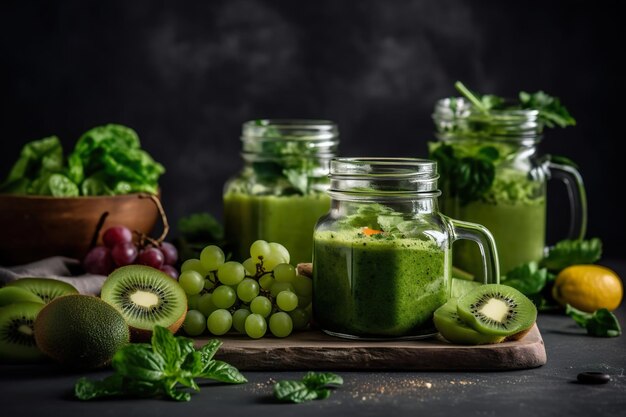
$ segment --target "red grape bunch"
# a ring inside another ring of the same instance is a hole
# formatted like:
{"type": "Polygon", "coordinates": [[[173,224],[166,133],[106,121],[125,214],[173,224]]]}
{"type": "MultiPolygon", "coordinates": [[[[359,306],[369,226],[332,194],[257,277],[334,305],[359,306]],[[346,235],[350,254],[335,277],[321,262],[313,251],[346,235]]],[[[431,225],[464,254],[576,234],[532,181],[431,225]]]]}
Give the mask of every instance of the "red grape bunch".
{"type": "Polygon", "coordinates": [[[178,259],[178,252],[174,245],[168,242],[160,242],[156,241],[143,246],[134,242],[131,230],[123,226],[114,226],[107,229],[102,236],[104,246],[96,246],[88,252],[83,261],[84,269],[90,274],[109,275],[115,268],[133,264],[139,264],[149,266],[161,270],[176,280],[179,274],[174,266],[178,259]]]}

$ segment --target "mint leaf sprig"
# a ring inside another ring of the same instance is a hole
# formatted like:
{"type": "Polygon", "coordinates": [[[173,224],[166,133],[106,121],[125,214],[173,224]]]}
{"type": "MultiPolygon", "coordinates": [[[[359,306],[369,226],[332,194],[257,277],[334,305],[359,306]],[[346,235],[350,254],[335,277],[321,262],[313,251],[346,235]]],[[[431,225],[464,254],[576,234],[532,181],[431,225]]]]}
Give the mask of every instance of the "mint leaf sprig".
{"type": "Polygon", "coordinates": [[[274,394],[277,399],[284,402],[301,403],[307,401],[319,399],[325,399],[329,397],[331,393],[331,388],[342,385],[343,381],[342,377],[333,373],[324,373],[308,372],[300,381],[290,380],[285,380],[277,382],[274,386],[274,394]]]}
{"type": "Polygon", "coordinates": [[[99,381],[80,378],[75,385],[75,396],[81,400],[89,400],[97,398],[116,396],[137,397],[164,397],[179,401],[189,401],[191,397],[190,393],[180,387],[185,387],[199,392],[199,387],[194,379],[201,378],[214,380],[227,383],[239,384],[247,382],[246,378],[234,367],[222,361],[214,360],[213,357],[222,343],[218,340],[211,340],[199,350],[195,350],[192,339],[173,336],[170,331],[160,326],[155,326],[151,344],[129,344],[118,350],[113,358],[112,363],[115,373],[111,376],[99,381]]]}
{"type": "Polygon", "coordinates": [[[577,309],[568,304],[566,306],[566,314],[574,319],[575,322],[581,327],[586,328],[588,335],[599,337],[616,337],[621,335],[621,328],[618,320],[616,316],[605,308],[599,309],[592,313],[587,313],[577,309]]]}
{"type": "Polygon", "coordinates": [[[485,116],[490,116],[490,110],[505,110],[526,109],[537,110],[539,113],[539,118],[543,125],[547,127],[552,128],[557,126],[562,128],[576,125],[576,121],[565,107],[561,103],[559,98],[551,96],[541,90],[534,93],[530,93],[523,91],[518,94],[519,103],[514,103],[509,106],[505,106],[506,101],[501,97],[493,95],[480,95],[473,92],[461,82],[457,80],[455,87],[474,107],[485,116]]]}
{"type": "Polygon", "coordinates": [[[556,275],[562,270],[572,265],[587,264],[593,264],[601,258],[602,252],[602,242],[598,237],[586,240],[562,240],[548,250],[547,254],[540,262],[529,262],[518,266],[501,278],[502,283],[514,287],[531,299],[540,311],[553,310],[560,307],[552,298],[551,291],[556,275]]]}
{"type": "Polygon", "coordinates": [[[557,243],[554,247],[550,248],[548,254],[540,263],[550,270],[559,271],[569,266],[579,264],[589,264],[594,263],[600,259],[602,254],[602,241],[598,238],[594,238],[587,240],[564,240],[557,243]]]}
{"type": "Polygon", "coordinates": [[[510,271],[504,276],[501,279],[501,283],[516,288],[525,295],[528,296],[540,293],[545,286],[547,282],[553,278],[546,268],[539,268],[538,263],[536,262],[528,262],[517,267],[510,271]]]}

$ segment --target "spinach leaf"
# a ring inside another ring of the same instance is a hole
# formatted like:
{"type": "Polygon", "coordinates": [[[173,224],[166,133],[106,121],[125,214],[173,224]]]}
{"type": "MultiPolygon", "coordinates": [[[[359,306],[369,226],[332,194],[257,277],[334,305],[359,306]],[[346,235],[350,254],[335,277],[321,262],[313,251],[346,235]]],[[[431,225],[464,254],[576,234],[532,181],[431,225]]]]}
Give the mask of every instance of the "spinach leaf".
{"type": "Polygon", "coordinates": [[[549,274],[546,268],[539,268],[537,262],[530,262],[516,267],[501,278],[502,284],[508,285],[518,290],[527,296],[538,294],[545,287],[549,274]]]}
{"type": "Polygon", "coordinates": [[[60,174],[52,174],[48,180],[48,184],[50,195],[57,197],[75,197],[79,195],[79,190],[76,184],[64,175],[60,174]]]}
{"type": "MultiPolygon", "coordinates": [[[[0,192],[11,192],[11,190],[24,190],[24,184],[40,178],[45,177],[40,183],[44,183],[51,174],[63,171],[63,153],[62,146],[57,136],[52,136],[28,143],[21,149],[20,156],[11,169],[7,177],[0,185],[0,192]]],[[[27,187],[27,192],[30,191],[27,187]]],[[[37,187],[41,186],[39,183],[37,187]]]]}
{"type": "Polygon", "coordinates": [[[589,240],[564,240],[557,243],[554,247],[550,248],[548,254],[540,264],[550,270],[559,271],[569,266],[579,264],[587,264],[596,262],[601,258],[602,252],[602,241],[598,238],[593,238],[589,240]]]}
{"type": "Polygon", "coordinates": [[[77,142],[73,151],[64,163],[62,146],[58,138],[54,136],[31,142],[24,146],[19,157],[6,178],[0,185],[0,193],[47,195],[59,197],[71,197],[81,195],[103,195],[124,194],[135,192],[158,193],[158,179],[164,172],[163,166],[153,160],[151,156],[140,148],[139,138],[134,130],[125,126],[114,124],[109,124],[91,129],[83,134],[77,142]]]}
{"type": "Polygon", "coordinates": [[[539,111],[539,116],[544,125],[551,128],[557,126],[562,128],[576,125],[576,121],[570,114],[566,108],[560,103],[560,99],[555,97],[550,96],[542,91],[539,91],[535,93],[528,93],[523,91],[519,93],[519,98],[522,108],[529,109],[535,109],[539,111]]]}
{"type": "Polygon", "coordinates": [[[343,384],[343,379],[338,375],[331,373],[321,373],[309,372],[299,381],[286,380],[277,382],[274,387],[274,394],[277,399],[287,402],[300,403],[311,400],[328,398],[331,392],[330,387],[338,386],[343,384]]]}
{"type": "Polygon", "coordinates": [[[246,383],[246,379],[236,368],[224,362],[215,360],[213,356],[222,343],[213,339],[203,348],[196,350],[191,339],[173,336],[168,330],[160,326],[155,326],[151,344],[130,344],[119,349],[114,356],[112,363],[115,373],[111,376],[100,381],[93,381],[83,378],[77,381],[75,388],[75,396],[82,400],[112,396],[150,397],[159,396],[168,397],[177,401],[189,401],[191,397],[190,393],[182,390],[178,387],[188,387],[196,391],[200,389],[195,379],[200,378],[212,379],[228,383],[246,383]]]}
{"type": "Polygon", "coordinates": [[[467,150],[468,155],[462,156],[458,155],[454,147],[445,143],[436,144],[434,149],[429,156],[437,162],[442,181],[449,187],[448,191],[451,196],[457,196],[462,205],[478,200],[491,188],[495,178],[495,163],[501,157],[499,152],[494,146],[482,146],[472,151],[467,150]]]}
{"type": "Polygon", "coordinates": [[[599,337],[616,337],[621,335],[621,328],[619,322],[614,314],[605,309],[599,309],[592,313],[587,313],[577,309],[568,304],[566,306],[566,314],[573,318],[578,325],[586,329],[589,335],[599,337]]]}

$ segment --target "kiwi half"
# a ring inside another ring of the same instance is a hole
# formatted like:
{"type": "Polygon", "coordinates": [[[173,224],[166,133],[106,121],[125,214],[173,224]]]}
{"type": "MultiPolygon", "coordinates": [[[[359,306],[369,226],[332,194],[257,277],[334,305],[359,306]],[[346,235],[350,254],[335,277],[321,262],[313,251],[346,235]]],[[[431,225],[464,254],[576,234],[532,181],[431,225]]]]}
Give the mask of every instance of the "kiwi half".
{"type": "Polygon", "coordinates": [[[78,290],[71,285],[65,282],[53,279],[45,278],[22,278],[7,284],[7,287],[17,287],[25,289],[36,295],[46,303],[47,303],[60,296],[72,294],[78,294],[78,290]]]}
{"type": "Polygon", "coordinates": [[[44,302],[41,298],[29,291],[23,288],[12,286],[14,287],[8,287],[0,288],[0,307],[19,302],[31,302],[43,304],[44,302]]]}
{"type": "Polygon", "coordinates": [[[37,347],[34,335],[34,323],[39,311],[43,308],[44,304],[40,303],[26,302],[19,302],[0,308],[0,359],[11,361],[33,361],[42,358],[43,355],[37,347]]]}
{"type": "Polygon", "coordinates": [[[155,325],[159,325],[167,328],[174,333],[179,329],[183,322],[187,311],[187,298],[184,291],[177,281],[171,279],[167,274],[150,267],[138,265],[130,265],[119,268],[109,275],[102,288],[101,295],[102,299],[116,308],[122,313],[131,330],[131,339],[135,341],[148,340],[155,325]]]}
{"type": "Polygon", "coordinates": [[[496,284],[489,284],[480,286],[458,299],[457,311],[460,318],[480,333],[503,336],[509,336],[531,327],[536,320],[537,310],[533,303],[519,291],[509,286],[496,284]]]}
{"type": "Polygon", "coordinates": [[[472,345],[498,343],[504,339],[504,336],[485,335],[478,332],[465,323],[459,316],[457,312],[457,300],[453,298],[434,312],[434,323],[437,329],[444,338],[452,343],[472,345]]]}

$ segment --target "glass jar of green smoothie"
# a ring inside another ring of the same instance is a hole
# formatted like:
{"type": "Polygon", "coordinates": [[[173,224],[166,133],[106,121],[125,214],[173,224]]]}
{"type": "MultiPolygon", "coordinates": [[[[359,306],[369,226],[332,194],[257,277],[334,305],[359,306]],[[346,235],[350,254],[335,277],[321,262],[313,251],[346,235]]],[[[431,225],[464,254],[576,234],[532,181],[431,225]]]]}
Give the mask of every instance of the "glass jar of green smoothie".
{"type": "Polygon", "coordinates": [[[326,192],[329,185],[328,173],[330,160],[336,153],[339,141],[338,130],[334,122],[321,120],[256,120],[243,123],[242,134],[244,168],[239,174],[227,181],[223,195],[225,230],[225,237],[233,245],[236,260],[248,258],[250,244],[259,239],[280,243],[286,247],[291,255],[291,264],[311,261],[313,228],[318,218],[329,210],[330,200],[326,192]]]}
{"type": "MultiPolygon", "coordinates": [[[[497,243],[501,273],[506,274],[514,268],[524,263],[541,260],[544,255],[546,227],[546,183],[549,178],[558,178],[566,184],[570,198],[571,221],[569,239],[583,238],[586,230],[586,201],[582,178],[574,167],[553,162],[549,157],[538,157],[537,146],[541,139],[544,126],[538,110],[510,107],[491,111],[486,115],[464,98],[446,98],[437,103],[433,114],[438,142],[430,143],[430,156],[439,162],[443,191],[442,212],[462,220],[484,224],[492,233],[497,243]]],[[[460,242],[454,246],[454,265],[474,275],[480,274],[482,265],[478,247],[468,242],[460,242]]]]}
{"type": "Polygon", "coordinates": [[[330,212],[320,219],[315,228],[313,248],[313,313],[317,324],[329,335],[351,338],[415,338],[428,337],[435,333],[432,323],[433,312],[449,299],[451,282],[451,244],[458,239],[470,239],[480,246],[484,254],[482,258],[485,282],[497,284],[499,273],[495,243],[489,231],[480,225],[450,219],[438,211],[437,164],[429,160],[404,158],[338,158],[332,160],[330,171],[331,184],[329,194],[332,200],[330,212]]]}

